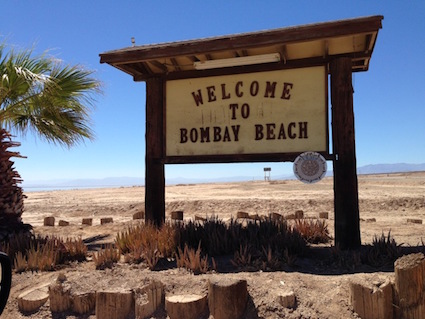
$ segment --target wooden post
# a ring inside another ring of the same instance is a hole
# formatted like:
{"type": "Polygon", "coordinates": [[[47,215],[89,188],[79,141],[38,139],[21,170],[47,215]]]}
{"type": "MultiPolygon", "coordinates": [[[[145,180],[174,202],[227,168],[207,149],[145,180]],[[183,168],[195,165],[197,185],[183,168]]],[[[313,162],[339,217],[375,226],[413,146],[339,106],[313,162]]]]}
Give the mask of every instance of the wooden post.
{"type": "Polygon", "coordinates": [[[360,247],[361,243],[360,234],[359,208],[358,201],[358,184],[356,168],[355,142],[354,123],[353,100],[352,75],[352,65],[351,58],[341,57],[330,62],[331,80],[332,125],[333,151],[334,191],[335,227],[335,245],[339,245],[340,249],[354,249],[360,247]]]}
{"type": "Polygon", "coordinates": [[[145,172],[145,221],[150,222],[159,227],[165,220],[165,176],[163,158],[164,143],[163,118],[163,109],[164,97],[163,92],[164,82],[162,78],[149,78],[146,83],[146,149],[145,172]]]}

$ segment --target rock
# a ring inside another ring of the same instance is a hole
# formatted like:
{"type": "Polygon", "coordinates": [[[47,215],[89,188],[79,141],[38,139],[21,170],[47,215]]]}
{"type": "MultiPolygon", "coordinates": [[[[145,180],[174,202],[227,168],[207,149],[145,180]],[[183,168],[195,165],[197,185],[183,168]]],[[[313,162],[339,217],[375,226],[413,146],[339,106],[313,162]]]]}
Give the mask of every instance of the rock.
{"type": "Polygon", "coordinates": [[[55,224],[55,218],[51,216],[49,217],[45,217],[44,220],[44,226],[54,226],[55,224]]]}
{"type": "Polygon", "coordinates": [[[183,317],[186,319],[196,319],[201,317],[207,310],[207,296],[189,294],[187,295],[179,295],[167,296],[165,299],[165,308],[170,319],[179,319],[183,317]],[[181,315],[184,314],[184,316],[181,315]]]}
{"type": "Polygon", "coordinates": [[[215,279],[210,279],[208,286],[208,304],[211,315],[216,319],[235,319],[242,318],[243,314],[244,314],[248,299],[247,282],[246,280],[241,280],[225,278],[217,278],[215,279]]]}
{"type": "Polygon", "coordinates": [[[18,303],[18,307],[21,312],[33,312],[37,311],[40,307],[44,305],[49,298],[48,287],[50,283],[46,283],[42,285],[35,288],[32,288],[21,293],[17,298],[18,303]]]}
{"type": "Polygon", "coordinates": [[[146,318],[150,318],[155,311],[163,304],[164,298],[164,285],[158,281],[154,281],[139,290],[136,291],[135,300],[135,312],[136,318],[141,319],[146,318]]]}
{"type": "Polygon", "coordinates": [[[296,300],[295,295],[293,291],[289,291],[287,292],[283,292],[279,293],[278,298],[278,300],[279,304],[286,308],[295,308],[296,304],[296,300]]]}
{"type": "Polygon", "coordinates": [[[134,301],[133,292],[130,290],[125,290],[123,291],[101,291],[96,293],[96,306],[95,308],[96,318],[109,319],[125,319],[134,316],[135,303],[134,301]]]}

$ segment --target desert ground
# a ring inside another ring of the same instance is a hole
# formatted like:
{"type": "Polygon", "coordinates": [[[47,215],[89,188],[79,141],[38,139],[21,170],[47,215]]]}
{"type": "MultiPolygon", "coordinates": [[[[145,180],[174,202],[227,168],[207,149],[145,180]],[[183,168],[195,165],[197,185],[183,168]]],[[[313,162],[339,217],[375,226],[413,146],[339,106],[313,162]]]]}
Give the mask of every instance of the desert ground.
{"type": "MultiPolygon", "coordinates": [[[[164,283],[166,294],[187,293],[206,293],[208,279],[217,276],[247,279],[250,298],[246,318],[359,318],[350,305],[349,294],[349,281],[360,280],[367,282],[382,282],[395,277],[392,269],[377,270],[364,267],[349,270],[326,262],[325,257],[306,256],[298,259],[295,265],[284,271],[266,272],[250,272],[236,271],[223,273],[213,272],[201,275],[194,275],[183,269],[176,268],[151,272],[143,264],[135,265],[119,263],[111,269],[97,270],[91,261],[71,265],[54,272],[46,272],[14,274],[10,298],[1,318],[73,318],[85,318],[94,319],[95,315],[78,317],[72,314],[51,314],[47,304],[33,314],[23,314],[18,311],[17,296],[30,287],[56,280],[60,272],[65,274],[69,281],[76,282],[83,289],[106,289],[112,287],[136,288],[148,280],[157,279],[164,283]],[[293,291],[296,297],[296,307],[292,309],[281,307],[276,298],[281,291],[293,291]]],[[[317,217],[320,212],[329,212],[328,225],[331,237],[334,231],[333,194],[333,180],[331,176],[315,184],[307,185],[296,180],[256,181],[247,182],[173,185],[166,187],[166,218],[169,219],[171,210],[184,210],[184,220],[194,219],[195,214],[203,217],[212,216],[225,220],[235,217],[238,210],[252,214],[267,215],[274,212],[284,215],[293,213],[297,210],[303,210],[306,217],[317,217]]],[[[100,244],[114,241],[116,234],[137,221],[132,220],[132,215],[144,208],[144,187],[126,187],[111,189],[84,189],[36,192],[27,192],[23,221],[32,225],[36,234],[89,238],[99,236],[100,240],[91,244],[100,244]],[[43,226],[43,218],[54,215],[56,226],[52,227],[43,226]],[[113,224],[100,225],[100,218],[113,217],[113,224]],[[93,226],[82,225],[82,218],[93,218],[93,226]],[[58,220],[67,220],[71,225],[64,227],[57,227],[58,220]]],[[[360,175],[358,179],[362,245],[370,244],[375,236],[391,233],[397,243],[406,246],[422,246],[425,233],[425,224],[409,223],[408,219],[425,219],[425,172],[411,173],[360,175]]],[[[312,254],[321,255],[320,250],[332,247],[332,243],[314,248],[312,254]]],[[[166,318],[165,314],[160,312],[154,318],[166,318]]]]}

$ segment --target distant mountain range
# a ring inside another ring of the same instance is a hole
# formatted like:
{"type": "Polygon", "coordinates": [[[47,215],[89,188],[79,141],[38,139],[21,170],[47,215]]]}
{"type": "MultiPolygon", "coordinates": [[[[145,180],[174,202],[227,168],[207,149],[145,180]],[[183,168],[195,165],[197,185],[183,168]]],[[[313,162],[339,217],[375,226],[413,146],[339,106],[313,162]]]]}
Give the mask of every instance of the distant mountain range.
{"type": "MultiPolygon", "coordinates": [[[[58,189],[97,188],[143,186],[145,182],[145,179],[141,177],[108,177],[110,178],[96,179],[84,179],[62,180],[52,180],[23,182],[22,185],[25,191],[49,190],[58,189]]],[[[421,164],[416,164],[398,163],[396,164],[376,164],[359,167],[357,168],[358,174],[380,174],[421,171],[425,171],[425,163],[421,164]]],[[[167,179],[166,181],[167,185],[204,183],[211,182],[237,182],[257,180],[262,180],[264,176],[247,177],[249,176],[235,176],[231,177],[225,177],[213,179],[187,178],[179,178],[167,179]]],[[[271,178],[275,180],[292,179],[296,177],[292,174],[287,174],[285,175],[274,176],[271,178]]],[[[334,172],[328,171],[327,176],[332,176],[334,172]]]]}
{"type": "Polygon", "coordinates": [[[412,164],[402,163],[398,163],[396,164],[380,164],[368,165],[360,167],[357,170],[358,174],[369,174],[390,173],[410,172],[421,171],[425,171],[425,163],[421,164],[412,164]]]}

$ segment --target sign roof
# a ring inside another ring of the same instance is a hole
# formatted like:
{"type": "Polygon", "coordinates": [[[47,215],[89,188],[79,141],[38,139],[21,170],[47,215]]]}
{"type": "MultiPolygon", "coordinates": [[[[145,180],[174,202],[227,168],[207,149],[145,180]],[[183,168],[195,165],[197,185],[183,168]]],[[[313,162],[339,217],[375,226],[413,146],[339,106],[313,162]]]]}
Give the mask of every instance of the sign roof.
{"type": "MultiPolygon", "coordinates": [[[[135,81],[144,81],[151,77],[165,75],[175,77],[188,77],[192,72],[194,76],[199,76],[203,71],[195,70],[194,62],[275,53],[279,53],[282,57],[279,68],[285,68],[325,64],[334,57],[343,56],[352,57],[352,71],[367,71],[379,30],[382,26],[382,15],[334,21],[246,33],[193,40],[136,46],[100,53],[100,62],[109,64],[133,76],[135,81]]],[[[239,67],[232,67],[233,71],[239,67]]],[[[272,66],[276,69],[276,63],[272,66]]]]}

